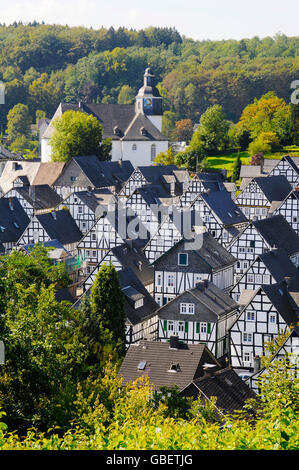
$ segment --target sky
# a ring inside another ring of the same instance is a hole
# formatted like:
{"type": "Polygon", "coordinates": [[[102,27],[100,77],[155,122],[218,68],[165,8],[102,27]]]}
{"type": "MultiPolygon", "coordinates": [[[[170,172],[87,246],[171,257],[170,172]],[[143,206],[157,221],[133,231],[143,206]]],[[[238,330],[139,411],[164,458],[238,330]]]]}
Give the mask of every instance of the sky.
{"type": "Polygon", "coordinates": [[[142,29],[149,26],[174,27],[184,36],[198,40],[209,39],[213,40],[250,38],[254,36],[265,37],[281,33],[290,36],[298,36],[298,30],[299,4],[298,0],[285,0],[281,2],[270,0],[151,0],[144,1],[138,0],[8,0],[0,0],[0,23],[10,24],[15,21],[29,22],[34,20],[51,24],[67,24],[71,26],[84,26],[96,29],[102,26],[116,28],[123,26],[127,28],[142,29]]]}

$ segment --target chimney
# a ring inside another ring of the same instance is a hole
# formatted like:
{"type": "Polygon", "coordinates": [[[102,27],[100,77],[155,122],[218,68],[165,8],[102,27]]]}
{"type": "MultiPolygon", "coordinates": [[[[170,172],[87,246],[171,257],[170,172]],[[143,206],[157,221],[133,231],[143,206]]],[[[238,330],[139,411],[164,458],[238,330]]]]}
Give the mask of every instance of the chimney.
{"type": "Polygon", "coordinates": [[[254,374],[258,372],[260,370],[261,366],[261,360],[259,356],[255,356],[253,359],[253,372],[254,374]]]}
{"type": "Polygon", "coordinates": [[[170,338],[170,349],[179,349],[179,339],[177,335],[172,335],[170,338]]]}
{"type": "Polygon", "coordinates": [[[122,166],[122,161],[121,157],[118,161],[118,164],[121,168],[122,166]]]}

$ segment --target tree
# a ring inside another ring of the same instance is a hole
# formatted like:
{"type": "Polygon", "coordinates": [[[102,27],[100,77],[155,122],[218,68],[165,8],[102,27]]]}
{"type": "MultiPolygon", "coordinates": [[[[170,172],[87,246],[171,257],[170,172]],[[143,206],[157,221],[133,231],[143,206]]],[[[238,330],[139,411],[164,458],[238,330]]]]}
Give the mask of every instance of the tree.
{"type": "Polygon", "coordinates": [[[28,100],[29,104],[32,114],[35,114],[38,109],[45,111],[47,116],[52,116],[56,110],[61,98],[61,93],[59,89],[49,78],[48,73],[43,73],[40,77],[33,81],[29,86],[29,95],[28,100]]]}
{"type": "Polygon", "coordinates": [[[242,163],[241,160],[240,153],[238,153],[238,154],[235,161],[232,174],[231,180],[234,182],[238,180],[240,176],[240,172],[242,163]]]}
{"type": "Polygon", "coordinates": [[[248,149],[248,150],[251,156],[257,153],[262,153],[264,154],[269,153],[272,151],[278,150],[280,146],[278,137],[277,136],[274,132],[260,132],[259,136],[253,141],[249,144],[248,149]]]}
{"type": "Polygon", "coordinates": [[[191,139],[193,132],[193,127],[191,119],[185,119],[178,121],[175,123],[175,127],[173,131],[173,139],[179,141],[181,141],[189,143],[191,139]]]}
{"type": "Polygon", "coordinates": [[[226,119],[222,107],[219,105],[215,105],[208,108],[202,115],[200,119],[200,124],[193,136],[190,143],[191,147],[195,141],[201,142],[202,145],[207,152],[211,154],[211,153],[224,150],[227,146],[228,142],[228,133],[230,125],[226,119]]]}
{"type": "Polygon", "coordinates": [[[123,85],[120,90],[119,94],[118,95],[118,101],[117,99],[118,104],[132,104],[134,101],[135,97],[135,93],[133,89],[133,88],[128,85],[123,85]]]}
{"type": "Polygon", "coordinates": [[[166,152],[162,152],[157,155],[155,159],[155,165],[160,164],[164,165],[168,165],[175,164],[175,156],[173,153],[172,148],[170,145],[168,149],[166,152]]]}
{"type": "Polygon", "coordinates": [[[8,113],[7,120],[7,130],[6,130],[9,142],[12,143],[19,137],[28,137],[30,134],[30,128],[31,120],[28,107],[20,102],[12,108],[8,113]]]}
{"type": "Polygon", "coordinates": [[[246,106],[243,111],[237,126],[239,133],[241,134],[246,131],[248,132],[251,140],[257,140],[259,137],[261,132],[273,132],[277,137],[280,143],[285,144],[290,140],[290,130],[291,116],[290,107],[285,103],[284,99],[277,97],[274,92],[268,92],[259,99],[260,100],[255,99],[254,102],[246,106]]]}
{"type": "Polygon", "coordinates": [[[299,145],[299,104],[291,104],[291,128],[290,132],[293,146],[294,145],[299,145]]]}
{"type": "Polygon", "coordinates": [[[112,264],[108,265],[104,264],[99,271],[91,288],[90,298],[91,304],[91,311],[96,316],[98,325],[105,330],[111,332],[113,341],[116,346],[117,351],[121,354],[124,354],[125,348],[125,319],[126,321],[124,310],[124,295],[121,288],[117,272],[115,268],[112,264]]]}
{"type": "Polygon", "coordinates": [[[52,161],[69,161],[72,157],[83,155],[83,156],[94,155],[98,156],[102,160],[108,160],[110,152],[111,146],[110,140],[102,138],[103,133],[103,129],[96,117],[92,116],[80,111],[67,111],[53,123],[54,131],[49,143],[52,147],[52,161]]]}

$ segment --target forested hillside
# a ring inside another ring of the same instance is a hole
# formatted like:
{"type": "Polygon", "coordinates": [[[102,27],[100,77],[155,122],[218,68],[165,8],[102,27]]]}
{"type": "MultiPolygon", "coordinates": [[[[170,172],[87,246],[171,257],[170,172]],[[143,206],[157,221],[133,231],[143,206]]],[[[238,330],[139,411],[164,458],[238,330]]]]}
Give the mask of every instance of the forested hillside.
{"type": "Polygon", "coordinates": [[[131,103],[141,83],[144,70],[149,63],[155,72],[161,93],[164,97],[164,110],[169,112],[172,121],[189,118],[198,123],[200,116],[208,107],[217,103],[222,106],[227,118],[236,122],[245,106],[269,91],[273,91],[288,103],[292,92],[290,85],[299,75],[299,37],[290,38],[283,35],[261,39],[257,37],[241,40],[207,41],[196,41],[182,36],[173,28],[150,28],[138,31],[128,30],[123,28],[94,30],[83,28],[33,23],[28,25],[16,24],[8,26],[0,25],[0,79],[5,83],[6,103],[1,109],[0,121],[1,131],[5,130],[7,112],[19,102],[28,105],[33,124],[36,120],[36,111],[43,111],[47,117],[51,117],[60,101],[74,101],[131,103]]]}

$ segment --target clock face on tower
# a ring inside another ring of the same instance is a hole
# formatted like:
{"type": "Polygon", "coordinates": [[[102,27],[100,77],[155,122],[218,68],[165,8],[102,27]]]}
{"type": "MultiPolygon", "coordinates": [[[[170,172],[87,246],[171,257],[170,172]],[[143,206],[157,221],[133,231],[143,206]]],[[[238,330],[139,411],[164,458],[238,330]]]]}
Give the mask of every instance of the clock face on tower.
{"type": "Polygon", "coordinates": [[[152,105],[152,98],[145,98],[144,101],[144,107],[146,108],[150,108],[152,105]]]}

